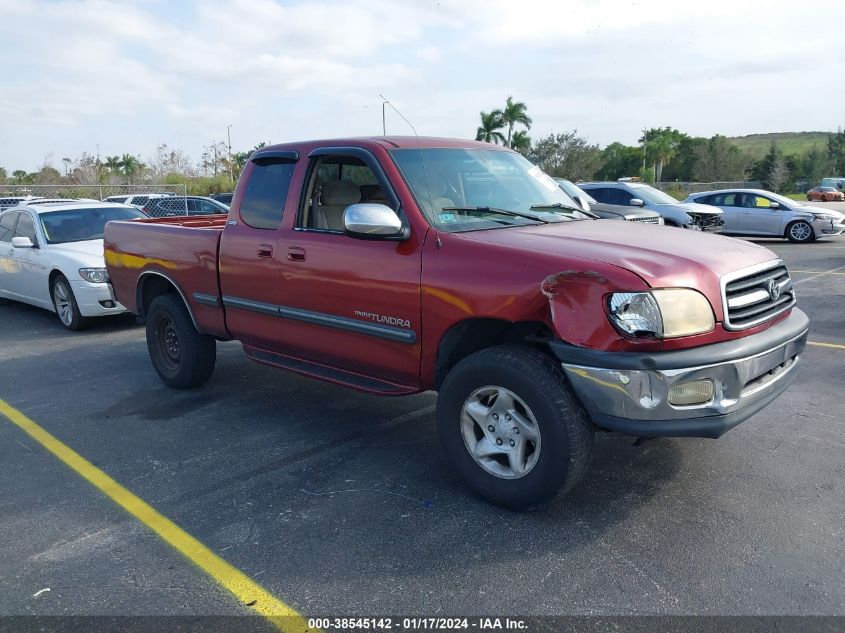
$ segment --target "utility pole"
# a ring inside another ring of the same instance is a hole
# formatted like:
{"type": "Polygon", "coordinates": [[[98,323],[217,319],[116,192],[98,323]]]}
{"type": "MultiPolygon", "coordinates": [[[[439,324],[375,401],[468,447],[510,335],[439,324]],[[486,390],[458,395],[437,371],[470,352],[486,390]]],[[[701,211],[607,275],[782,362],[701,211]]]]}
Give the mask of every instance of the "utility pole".
{"type": "Polygon", "coordinates": [[[227,127],[228,156],[228,163],[230,175],[230,180],[234,183],[233,169],[232,160],[232,156],[231,137],[230,133],[232,125],[230,123],[227,127]]]}
{"type": "Polygon", "coordinates": [[[382,114],[383,132],[383,136],[386,136],[386,118],[385,109],[386,103],[384,100],[382,103],[382,114]]]}

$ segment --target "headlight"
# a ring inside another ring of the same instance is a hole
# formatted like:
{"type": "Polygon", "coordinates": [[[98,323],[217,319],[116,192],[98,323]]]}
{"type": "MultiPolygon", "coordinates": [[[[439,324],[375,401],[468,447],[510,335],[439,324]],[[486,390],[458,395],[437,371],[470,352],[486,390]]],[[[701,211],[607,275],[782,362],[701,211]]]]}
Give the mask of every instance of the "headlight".
{"type": "Polygon", "coordinates": [[[835,216],[828,215],[822,214],[814,214],[814,218],[818,220],[829,221],[833,220],[835,216]]]}
{"type": "Polygon", "coordinates": [[[109,277],[106,268],[81,268],[79,271],[80,276],[85,280],[91,283],[105,283],[109,281],[109,277]]]}
{"type": "Polygon", "coordinates": [[[707,299],[700,293],[691,289],[671,288],[633,293],[615,293],[611,295],[608,303],[611,320],[624,333],[632,335],[648,335],[660,338],[671,338],[698,334],[710,331],[716,325],[712,309],[707,299]]]}

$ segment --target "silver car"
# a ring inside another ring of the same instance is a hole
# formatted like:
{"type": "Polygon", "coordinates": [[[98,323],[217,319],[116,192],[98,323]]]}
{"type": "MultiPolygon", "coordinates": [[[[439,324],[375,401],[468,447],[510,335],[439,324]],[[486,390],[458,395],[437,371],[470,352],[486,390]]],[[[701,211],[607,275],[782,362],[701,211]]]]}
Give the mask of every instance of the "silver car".
{"type": "Polygon", "coordinates": [[[587,192],[600,203],[640,207],[653,211],[663,217],[666,225],[710,232],[718,232],[722,231],[721,211],[713,207],[698,204],[682,203],[668,194],[642,182],[624,181],[590,182],[578,183],[579,187],[587,192]]]}
{"type": "Polygon", "coordinates": [[[845,214],[829,209],[811,206],[768,191],[756,189],[728,189],[724,190],[695,193],[689,196],[685,202],[690,202],[711,205],[723,210],[724,233],[742,236],[779,237],[798,243],[806,243],[818,238],[841,235],[845,230],[845,214]]]}

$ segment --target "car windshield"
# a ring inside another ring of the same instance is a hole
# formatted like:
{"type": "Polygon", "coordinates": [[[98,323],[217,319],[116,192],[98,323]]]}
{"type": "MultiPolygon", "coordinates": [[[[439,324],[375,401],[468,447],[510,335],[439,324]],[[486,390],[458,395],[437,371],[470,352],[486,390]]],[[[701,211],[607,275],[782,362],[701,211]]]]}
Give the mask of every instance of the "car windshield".
{"type": "Polygon", "coordinates": [[[633,195],[647,203],[658,204],[678,204],[680,201],[662,191],[648,185],[639,185],[631,189],[633,195]]]}
{"type": "Polygon", "coordinates": [[[597,204],[597,201],[585,191],[570,181],[562,178],[555,178],[556,181],[565,192],[571,197],[580,196],[589,204],[597,204]]]}
{"type": "Polygon", "coordinates": [[[431,223],[439,229],[449,232],[532,225],[550,222],[590,219],[554,180],[519,154],[505,151],[457,148],[393,149],[391,154],[409,186],[418,205],[431,223]]]}
{"type": "Polygon", "coordinates": [[[766,197],[778,202],[782,206],[790,207],[801,206],[807,206],[799,201],[793,200],[772,192],[765,192],[766,197]]]}
{"type": "Polygon", "coordinates": [[[147,217],[143,213],[133,208],[117,207],[101,207],[45,212],[38,215],[48,244],[54,244],[92,240],[103,238],[105,224],[109,221],[118,220],[129,220],[147,217]]]}

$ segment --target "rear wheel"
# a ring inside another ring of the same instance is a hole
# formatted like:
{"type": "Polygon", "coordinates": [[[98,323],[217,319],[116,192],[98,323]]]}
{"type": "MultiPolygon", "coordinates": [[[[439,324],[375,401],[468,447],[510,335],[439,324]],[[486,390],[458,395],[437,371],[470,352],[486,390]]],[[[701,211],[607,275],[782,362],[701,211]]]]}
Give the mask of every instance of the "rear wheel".
{"type": "Polygon", "coordinates": [[[174,294],[167,294],[155,298],[147,311],[146,320],[146,337],[149,354],[154,367],[161,378],[168,386],[183,389],[196,387],[206,382],[212,375],[216,360],[216,342],[213,337],[199,332],[195,328],[188,311],[180,297],[174,294]]]}
{"type": "Polygon", "coordinates": [[[54,279],[52,284],[51,293],[54,307],[61,323],[69,330],[79,330],[89,325],[90,321],[81,315],[74,295],[71,288],[70,284],[64,275],[58,274],[54,279]]]}
{"type": "Polygon", "coordinates": [[[813,229],[811,225],[805,221],[801,220],[790,223],[787,227],[785,234],[786,238],[791,242],[796,243],[805,243],[813,241],[815,237],[813,229]]]}
{"type": "Polygon", "coordinates": [[[509,345],[486,349],[465,358],[448,373],[440,391],[437,406],[438,433],[448,460],[472,491],[487,501],[513,509],[527,509],[541,505],[569,491],[583,476],[588,464],[593,442],[593,428],[585,411],[571,390],[561,369],[551,357],[535,349],[509,345]]]}

